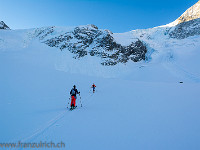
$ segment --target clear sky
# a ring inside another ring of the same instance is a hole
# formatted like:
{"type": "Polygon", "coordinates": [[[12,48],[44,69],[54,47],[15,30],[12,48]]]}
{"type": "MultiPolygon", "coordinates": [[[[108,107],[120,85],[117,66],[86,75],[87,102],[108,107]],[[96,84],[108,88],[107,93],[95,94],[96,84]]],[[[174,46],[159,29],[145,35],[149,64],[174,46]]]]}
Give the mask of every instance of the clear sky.
{"type": "Polygon", "coordinates": [[[39,27],[48,26],[76,26],[80,25],[93,24],[97,25],[100,29],[108,29],[114,32],[124,32],[136,29],[140,29],[149,28],[162,25],[167,24],[173,21],[179,17],[184,11],[197,2],[199,0],[0,0],[0,20],[4,21],[11,29],[22,29],[39,27]]]}

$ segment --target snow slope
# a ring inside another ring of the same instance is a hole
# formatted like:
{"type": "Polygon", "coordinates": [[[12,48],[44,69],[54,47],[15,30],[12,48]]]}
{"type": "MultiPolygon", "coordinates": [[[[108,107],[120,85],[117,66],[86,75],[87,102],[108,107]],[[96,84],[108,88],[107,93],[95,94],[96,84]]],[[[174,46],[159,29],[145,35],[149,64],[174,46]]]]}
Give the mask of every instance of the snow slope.
{"type": "MultiPolygon", "coordinates": [[[[149,45],[152,49],[151,60],[147,62],[121,64],[114,67],[104,67],[97,62],[101,60],[88,57],[78,60],[73,60],[71,54],[66,51],[60,51],[56,48],[51,48],[35,39],[29,34],[31,30],[0,31],[0,67],[1,71],[0,78],[0,124],[1,142],[17,142],[19,141],[27,143],[34,142],[39,143],[40,141],[47,142],[53,141],[55,143],[61,141],[65,143],[65,149],[73,150],[86,149],[92,150],[105,149],[131,149],[144,150],[148,149],[161,150],[175,150],[179,149],[184,150],[196,150],[200,148],[200,134],[199,128],[200,124],[199,115],[200,98],[199,94],[200,84],[199,60],[200,56],[199,49],[199,36],[189,38],[182,40],[175,40],[163,39],[161,43],[156,43],[162,30],[150,29],[145,31],[152,33],[148,41],[149,45]],[[81,92],[83,107],[80,107],[80,98],[77,99],[78,108],[71,112],[66,108],[69,100],[69,92],[74,83],[81,92]],[[93,82],[97,85],[97,92],[92,95],[90,87],[93,82]],[[182,84],[178,83],[181,81],[185,82],[182,84]]],[[[143,31],[138,30],[128,33],[120,34],[114,34],[115,38],[125,44],[126,40],[121,41],[121,37],[133,38],[135,34],[143,31]]]]}

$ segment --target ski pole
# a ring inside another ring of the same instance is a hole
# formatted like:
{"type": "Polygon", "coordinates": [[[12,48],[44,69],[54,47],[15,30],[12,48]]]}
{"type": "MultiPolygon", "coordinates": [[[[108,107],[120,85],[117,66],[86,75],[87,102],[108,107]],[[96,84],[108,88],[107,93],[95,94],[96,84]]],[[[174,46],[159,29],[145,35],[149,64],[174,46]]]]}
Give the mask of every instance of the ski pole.
{"type": "Polygon", "coordinates": [[[69,107],[68,108],[70,101],[70,96],[69,99],[67,107],[68,109],[69,107]]]}
{"type": "Polygon", "coordinates": [[[82,108],[82,103],[80,94],[79,93],[80,99],[81,106],[82,108]]]}

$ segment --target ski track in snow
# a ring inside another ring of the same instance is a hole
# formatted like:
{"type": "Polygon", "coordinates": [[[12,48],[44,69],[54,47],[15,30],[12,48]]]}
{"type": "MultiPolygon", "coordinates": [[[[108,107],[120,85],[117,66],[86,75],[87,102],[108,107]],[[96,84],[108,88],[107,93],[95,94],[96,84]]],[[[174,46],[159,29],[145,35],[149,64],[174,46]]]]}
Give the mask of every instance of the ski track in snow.
{"type": "MultiPolygon", "coordinates": [[[[32,141],[43,134],[45,131],[49,129],[60,120],[64,117],[66,112],[68,112],[68,107],[67,105],[67,110],[65,110],[59,114],[51,120],[44,126],[36,130],[34,133],[27,137],[23,139],[19,140],[20,141],[23,143],[27,143],[32,141]]],[[[90,101],[91,103],[91,99],[93,96],[94,95],[90,89],[89,95],[85,98],[84,99],[84,104],[82,105],[86,106],[90,101]]],[[[24,149],[22,148],[18,148],[18,150],[24,149]]],[[[80,107],[84,109],[86,108],[84,107],[80,107]]],[[[82,102],[82,97],[81,100],[82,102]]],[[[96,90],[95,92],[97,92],[96,90]]],[[[68,104],[69,106],[69,103],[68,104]]]]}
{"type": "MultiPolygon", "coordinates": [[[[19,140],[23,143],[31,142],[32,141],[43,133],[52,126],[58,121],[62,118],[63,118],[67,110],[64,110],[64,111],[48,122],[47,125],[46,125],[41,128],[36,130],[33,134],[28,137],[25,138],[21,140],[19,140]]],[[[18,149],[23,149],[21,148],[20,148],[18,149]]]]}
{"type": "MultiPolygon", "coordinates": [[[[181,78],[182,80],[185,77],[190,80],[194,82],[200,82],[200,77],[191,73],[187,71],[182,67],[175,63],[175,62],[168,60],[163,63],[163,66],[173,74],[176,76],[181,78]]],[[[64,117],[68,109],[66,110],[65,110],[59,114],[54,118],[47,123],[46,125],[41,128],[37,129],[33,134],[21,140],[21,142],[30,142],[32,141],[43,134],[45,131],[49,129],[60,120],[64,117]]],[[[93,90],[90,90],[88,96],[84,98],[84,104],[81,97],[80,101],[81,100],[83,104],[83,107],[80,108],[86,109],[86,107],[92,100],[92,98],[97,91],[96,90],[94,94],[92,91],[93,90]]],[[[69,105],[70,103],[70,99],[68,104],[69,105]]],[[[20,149],[22,149],[21,147],[20,149]]]]}

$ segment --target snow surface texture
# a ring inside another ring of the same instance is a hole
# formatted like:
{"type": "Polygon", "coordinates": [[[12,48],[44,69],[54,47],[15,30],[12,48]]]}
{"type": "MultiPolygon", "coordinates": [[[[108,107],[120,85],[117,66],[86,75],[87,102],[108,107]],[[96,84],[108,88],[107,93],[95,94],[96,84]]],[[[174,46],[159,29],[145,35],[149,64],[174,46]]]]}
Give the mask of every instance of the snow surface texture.
{"type": "MultiPolygon", "coordinates": [[[[20,30],[0,30],[0,125],[0,143],[9,142],[37,143],[41,142],[64,142],[66,150],[134,150],[200,150],[200,121],[199,117],[200,111],[200,98],[199,94],[200,88],[200,71],[199,67],[200,61],[200,36],[196,35],[181,39],[171,38],[168,34],[176,29],[170,26],[162,26],[144,30],[136,30],[125,33],[116,33],[112,34],[115,41],[123,46],[126,46],[139,39],[146,44],[148,51],[146,55],[147,60],[135,63],[129,60],[127,63],[119,63],[114,66],[101,66],[101,57],[96,57],[86,56],[78,59],[74,59],[74,54],[67,50],[60,51],[57,47],[50,47],[42,42],[35,34],[38,29],[20,30]],[[78,96],[77,102],[78,108],[72,112],[67,109],[69,100],[69,93],[74,83],[81,92],[81,98],[78,96]],[[94,82],[97,87],[96,93],[92,94],[91,86],[94,82]],[[81,107],[80,101],[82,101],[83,107],[81,107]]],[[[55,37],[66,31],[74,30],[74,27],[70,28],[61,28],[56,27],[56,36],[53,32],[47,35],[55,37]]]]}

